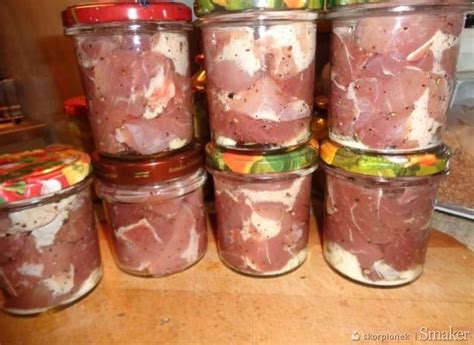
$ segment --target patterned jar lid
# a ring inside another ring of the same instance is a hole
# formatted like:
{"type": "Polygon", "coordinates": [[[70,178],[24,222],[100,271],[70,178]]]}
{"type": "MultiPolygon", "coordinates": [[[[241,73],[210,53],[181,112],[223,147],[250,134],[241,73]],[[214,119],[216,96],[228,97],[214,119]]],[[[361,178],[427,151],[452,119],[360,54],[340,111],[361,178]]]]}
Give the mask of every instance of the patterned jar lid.
{"type": "Polygon", "coordinates": [[[319,147],[317,141],[313,140],[307,144],[299,148],[278,153],[242,153],[221,148],[213,143],[209,143],[206,147],[206,163],[207,167],[213,170],[233,172],[243,174],[266,174],[292,172],[310,168],[316,165],[318,158],[319,147]]]}
{"type": "Polygon", "coordinates": [[[349,172],[372,176],[387,177],[402,177],[425,176],[446,173],[449,169],[449,161],[450,151],[447,146],[438,147],[434,149],[412,154],[402,155],[383,155],[370,152],[365,152],[348,148],[326,140],[321,146],[320,154],[322,161],[328,165],[342,169],[349,172]]]}
{"type": "Polygon", "coordinates": [[[91,160],[88,154],[63,146],[51,146],[41,149],[0,155],[0,205],[11,202],[20,201],[42,196],[48,196],[79,183],[87,178],[91,173],[91,160]]]}
{"type": "Polygon", "coordinates": [[[307,9],[314,10],[319,10],[323,8],[325,0],[249,0],[196,0],[194,4],[194,9],[197,16],[207,15],[213,13],[226,13],[253,10],[303,10],[307,9]]]}

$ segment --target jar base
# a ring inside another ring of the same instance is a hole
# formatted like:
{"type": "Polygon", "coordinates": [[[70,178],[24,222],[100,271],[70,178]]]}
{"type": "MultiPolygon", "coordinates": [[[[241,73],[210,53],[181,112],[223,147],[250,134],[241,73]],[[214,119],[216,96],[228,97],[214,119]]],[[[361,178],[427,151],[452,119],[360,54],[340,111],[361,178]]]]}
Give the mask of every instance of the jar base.
{"type": "Polygon", "coordinates": [[[143,271],[138,271],[129,269],[120,264],[115,255],[114,254],[114,259],[117,267],[123,272],[129,275],[142,278],[151,278],[149,279],[157,278],[161,278],[169,276],[180,273],[192,268],[192,267],[196,265],[202,260],[205,255],[207,251],[207,247],[196,261],[184,267],[177,271],[166,273],[161,275],[151,274],[147,272],[143,271]]]}
{"type": "Polygon", "coordinates": [[[348,251],[345,250],[338,245],[334,243],[329,244],[325,243],[323,253],[324,258],[330,268],[345,278],[347,278],[352,281],[366,286],[375,287],[400,287],[411,283],[418,279],[422,275],[423,269],[423,265],[418,265],[411,269],[401,272],[396,272],[399,274],[396,278],[374,281],[364,277],[363,273],[356,256],[348,251]],[[333,257],[337,255],[337,260],[333,257]]]}
{"type": "Polygon", "coordinates": [[[2,307],[2,311],[15,316],[22,316],[26,317],[31,316],[35,316],[46,313],[53,313],[64,309],[69,307],[74,304],[86,297],[98,286],[101,280],[103,275],[103,271],[102,267],[98,267],[100,268],[95,269],[84,282],[81,287],[73,296],[66,300],[55,306],[39,308],[27,309],[3,308],[2,307]]]}
{"type": "Polygon", "coordinates": [[[307,249],[304,249],[297,255],[287,263],[287,264],[282,270],[259,273],[255,271],[243,271],[242,269],[235,266],[227,262],[219,253],[219,257],[222,263],[227,267],[233,271],[237,273],[248,277],[259,278],[274,278],[282,276],[290,273],[297,270],[299,268],[306,262],[307,256],[307,249]]]}

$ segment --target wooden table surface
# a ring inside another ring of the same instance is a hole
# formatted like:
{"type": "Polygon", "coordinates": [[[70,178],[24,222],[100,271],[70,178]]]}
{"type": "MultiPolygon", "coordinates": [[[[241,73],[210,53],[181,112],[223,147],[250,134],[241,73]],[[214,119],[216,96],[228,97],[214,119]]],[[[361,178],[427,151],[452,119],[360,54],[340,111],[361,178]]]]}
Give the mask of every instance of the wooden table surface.
{"type": "MultiPolygon", "coordinates": [[[[351,343],[352,332],[357,332],[362,342],[369,334],[406,335],[411,339],[402,343],[415,343],[415,337],[424,338],[422,327],[432,330],[446,331],[450,328],[471,332],[468,342],[474,342],[474,254],[450,237],[435,231],[431,238],[424,275],[414,283],[400,288],[370,288],[348,281],[331,270],[323,260],[319,237],[312,220],[308,259],[302,267],[287,275],[276,278],[253,278],[240,275],[223,266],[217,255],[215,243],[211,234],[208,252],[198,264],[184,272],[160,279],[138,278],[123,273],[115,266],[107,243],[101,234],[101,246],[104,264],[104,276],[98,287],[81,301],[64,310],[35,317],[15,317],[0,313],[0,344],[62,344],[307,344],[326,343],[330,344],[351,343]]],[[[377,345],[381,341],[370,341],[377,345]]]]}

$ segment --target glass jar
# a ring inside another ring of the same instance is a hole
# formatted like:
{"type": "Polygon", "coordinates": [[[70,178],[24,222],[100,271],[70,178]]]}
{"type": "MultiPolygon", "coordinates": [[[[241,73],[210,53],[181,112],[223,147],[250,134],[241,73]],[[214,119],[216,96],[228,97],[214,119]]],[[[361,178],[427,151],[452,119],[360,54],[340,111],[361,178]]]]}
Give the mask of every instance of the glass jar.
{"type": "Polygon", "coordinates": [[[329,136],[332,141],[349,147],[384,153],[405,153],[425,150],[442,144],[441,137],[446,124],[446,115],[453,89],[453,83],[459,50],[459,38],[464,25],[465,14],[471,5],[467,2],[455,1],[449,4],[430,4],[425,1],[412,1],[401,5],[399,1],[353,5],[351,0],[350,5],[336,7],[327,15],[332,21],[331,52],[331,102],[329,122],[329,136]]]}
{"type": "Polygon", "coordinates": [[[345,276],[362,283],[378,286],[395,286],[412,282],[422,274],[431,229],[430,224],[438,187],[443,176],[447,173],[449,150],[445,147],[438,150],[410,156],[388,156],[366,155],[326,142],[321,148],[322,165],[326,173],[326,185],[323,235],[324,257],[331,267],[345,276]]]}
{"type": "Polygon", "coordinates": [[[300,145],[311,139],[311,116],[313,105],[314,73],[316,44],[316,22],[317,14],[304,11],[252,11],[239,13],[211,15],[199,19],[198,24],[202,29],[203,43],[205,58],[211,137],[219,146],[238,150],[279,150],[300,145]]]}
{"type": "Polygon", "coordinates": [[[305,261],[307,254],[308,231],[310,219],[311,174],[315,170],[318,151],[316,141],[297,150],[279,154],[247,155],[226,151],[211,143],[206,148],[208,170],[213,174],[215,189],[215,204],[217,220],[217,239],[219,256],[226,265],[239,272],[257,276],[269,276],[282,274],[297,268],[305,261]]]}
{"type": "Polygon", "coordinates": [[[203,198],[203,186],[207,176],[202,166],[201,146],[195,143],[194,147],[172,155],[157,157],[153,159],[127,162],[101,158],[95,162],[95,170],[97,175],[96,192],[102,198],[107,219],[114,257],[119,268],[128,273],[141,276],[160,277],[181,271],[193,265],[203,257],[207,248],[207,230],[203,198]]]}
{"type": "Polygon", "coordinates": [[[68,149],[49,147],[45,149],[0,156],[0,236],[0,289],[3,295],[1,309],[12,314],[27,315],[39,313],[68,305],[90,292],[98,283],[102,275],[101,260],[90,192],[91,177],[90,158],[84,153],[68,149]]]}
{"type": "Polygon", "coordinates": [[[148,155],[180,148],[191,142],[193,138],[193,120],[191,108],[191,79],[190,74],[188,33],[192,28],[191,21],[191,10],[183,4],[162,2],[149,4],[145,7],[135,3],[118,3],[72,6],[63,11],[63,20],[66,34],[73,37],[83,84],[86,94],[90,112],[89,116],[97,150],[102,154],[114,156],[135,155],[148,155]]]}

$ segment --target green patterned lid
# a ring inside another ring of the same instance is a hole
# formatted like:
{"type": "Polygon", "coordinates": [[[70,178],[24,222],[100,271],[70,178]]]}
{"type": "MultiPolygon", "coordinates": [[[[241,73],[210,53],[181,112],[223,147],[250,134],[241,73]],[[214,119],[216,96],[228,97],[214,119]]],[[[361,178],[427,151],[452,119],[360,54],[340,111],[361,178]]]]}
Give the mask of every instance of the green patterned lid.
{"type": "Polygon", "coordinates": [[[303,10],[307,9],[314,10],[318,10],[323,9],[324,3],[325,0],[195,0],[194,9],[197,16],[201,16],[213,13],[236,12],[250,10],[303,10]]]}
{"type": "Polygon", "coordinates": [[[322,161],[328,165],[342,169],[349,172],[372,176],[387,177],[402,177],[425,176],[446,173],[449,169],[449,162],[450,150],[446,145],[422,152],[404,155],[383,155],[375,153],[361,151],[348,148],[326,140],[321,146],[320,154],[322,161]]]}
{"type": "Polygon", "coordinates": [[[206,147],[206,163],[207,167],[213,170],[233,172],[243,174],[262,174],[281,173],[297,171],[313,167],[318,162],[319,146],[315,139],[305,145],[299,148],[283,152],[275,153],[243,153],[227,150],[219,147],[213,143],[209,143],[206,147]]]}

